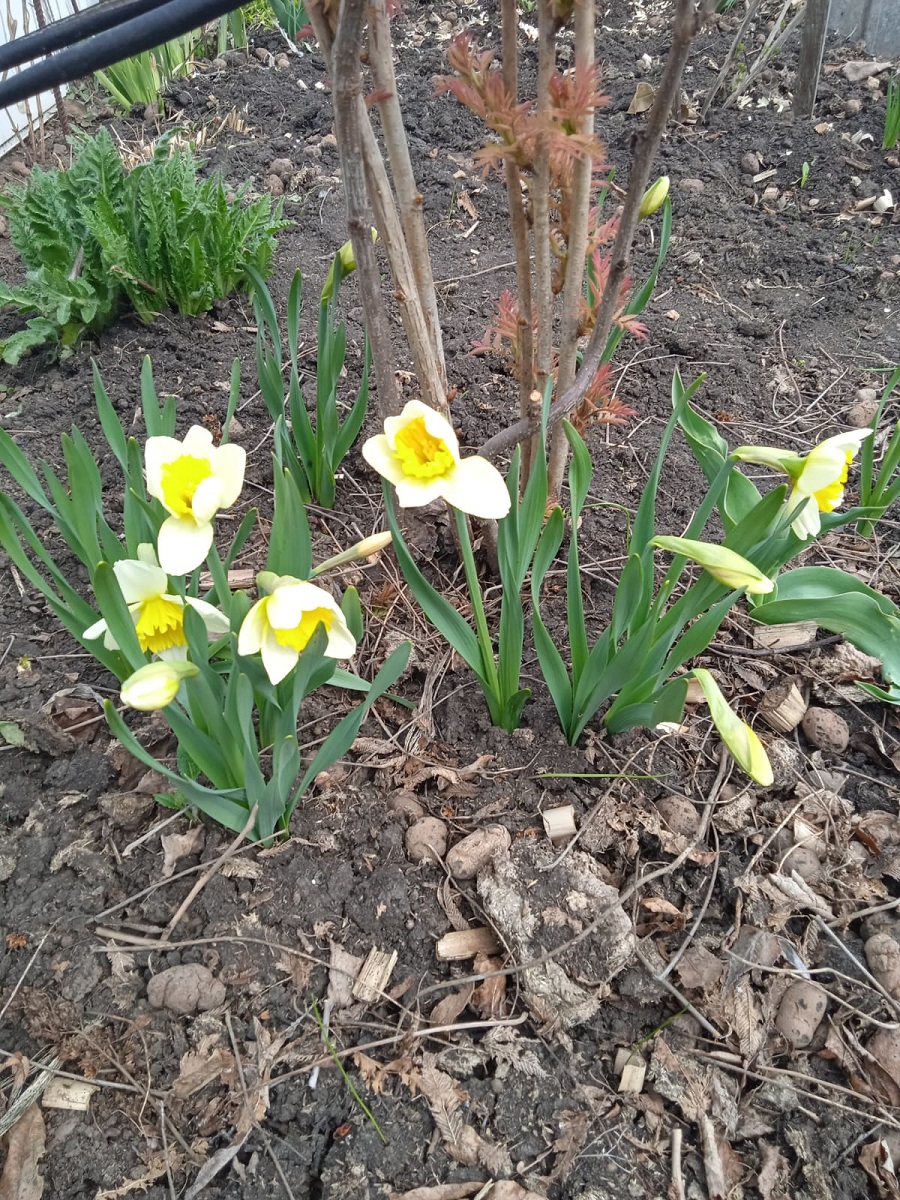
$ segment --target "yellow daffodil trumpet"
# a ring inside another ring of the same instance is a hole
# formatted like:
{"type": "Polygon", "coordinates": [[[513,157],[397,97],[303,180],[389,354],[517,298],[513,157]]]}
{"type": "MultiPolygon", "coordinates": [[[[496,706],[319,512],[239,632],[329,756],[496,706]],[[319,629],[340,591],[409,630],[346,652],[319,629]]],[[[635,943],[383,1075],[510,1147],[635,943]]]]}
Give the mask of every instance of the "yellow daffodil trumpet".
{"type": "MultiPolygon", "coordinates": [[[[138,549],[139,559],[123,559],[113,564],[113,571],[134,624],[142,650],[169,659],[185,657],[187,641],[184,631],[184,610],[186,604],[196,610],[202,619],[211,638],[221,637],[229,632],[229,620],[216,608],[207,602],[189,597],[185,599],[168,591],[168,577],[158,564],[152,546],[143,543],[138,549]]],[[[105,620],[101,619],[84,631],[84,637],[90,641],[103,635],[105,649],[119,650],[105,620]]]]}
{"type": "Polygon", "coordinates": [[[135,672],[123,682],[120,693],[122,702],[128,707],[141,711],[156,711],[166,707],[175,699],[183,680],[198,675],[198,669],[192,662],[172,662],[158,661],[146,665],[135,672]]]}
{"type": "Polygon", "coordinates": [[[787,500],[788,511],[795,514],[792,524],[793,532],[803,540],[819,535],[821,528],[821,514],[835,511],[843,502],[849,467],[861,444],[874,431],[868,428],[847,431],[824,440],[804,456],[772,447],[742,446],[732,452],[732,457],[744,462],[768,466],[788,476],[794,484],[787,500]]]}
{"type": "Polygon", "coordinates": [[[750,594],[768,594],[774,590],[775,584],[748,560],[726,547],[695,540],[677,537],[657,536],[650,541],[653,546],[684,556],[699,564],[714,578],[728,588],[736,589],[743,588],[750,594]]]}
{"type": "Polygon", "coordinates": [[[367,440],[362,449],[363,456],[372,467],[395,487],[398,504],[402,507],[421,507],[440,497],[461,512],[483,519],[500,519],[508,513],[510,506],[509,492],[499,471],[487,459],[477,456],[461,459],[456,434],[445,417],[419,401],[410,401],[399,416],[386,418],[383,433],[367,440]]]}
{"type": "Polygon", "coordinates": [[[172,437],[156,436],[148,439],[144,450],[148,493],[160,501],[170,515],[159,530],[158,547],[159,562],[165,573],[175,575],[189,574],[206,559],[213,541],[213,519],[219,510],[228,508],[235,503],[243,486],[246,454],[243,449],[231,443],[218,447],[213,446],[211,433],[203,427],[194,425],[182,441],[172,437]]]}
{"type": "Polygon", "coordinates": [[[275,576],[270,573],[262,573],[257,577],[260,588],[268,591],[250,609],[241,626],[238,637],[238,653],[245,656],[260,654],[263,666],[271,682],[276,685],[289,674],[318,628],[323,626],[327,637],[324,653],[330,658],[343,659],[351,657],[356,649],[356,641],[349,629],[341,609],[329,593],[316,585],[288,576],[275,576]]]}

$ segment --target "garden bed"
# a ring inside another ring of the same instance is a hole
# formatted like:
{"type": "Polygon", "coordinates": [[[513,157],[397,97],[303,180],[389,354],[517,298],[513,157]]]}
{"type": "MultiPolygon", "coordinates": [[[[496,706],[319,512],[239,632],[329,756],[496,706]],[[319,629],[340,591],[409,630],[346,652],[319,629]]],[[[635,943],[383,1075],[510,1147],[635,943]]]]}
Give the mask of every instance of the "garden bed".
{"type": "MultiPolygon", "coordinates": [[[[222,829],[159,809],[137,764],[111,741],[94,699],[118,691],[8,563],[0,567],[0,728],[23,745],[0,745],[0,1052],[48,1061],[95,1086],[86,1112],[45,1107],[44,1196],[69,1200],[183,1194],[217,1154],[241,1144],[204,1196],[384,1197],[431,1186],[434,1200],[476,1194],[486,1180],[506,1178],[554,1200],[671,1195],[673,1130],[689,1196],[706,1194],[717,1161],[730,1196],[845,1198],[899,1194],[879,1142],[900,1161],[900,1095],[887,1067],[859,1048],[898,1014],[859,972],[864,940],[880,932],[900,938],[897,737],[893,712],[850,688],[833,640],[801,653],[760,653],[737,612],[704,658],[746,716],[779,680],[792,678],[850,726],[845,748],[815,747],[799,732],[782,739],[774,789],[753,788],[736,768],[723,785],[718,744],[703,708],[692,710],[681,729],[564,741],[533,656],[523,672],[534,694],[514,735],[491,728],[476,684],[412,607],[391,553],[343,573],[360,590],[367,630],[356,664],[366,676],[406,637],[415,649],[399,690],[417,709],[381,700],[349,757],[320,778],[293,818],[290,841],[262,851],[245,844],[208,880],[163,946],[162,935],[198,877],[233,840],[222,829]],[[585,926],[576,898],[623,890],[642,953],[607,983],[598,939],[560,959],[577,1001],[526,973],[463,986],[474,960],[440,961],[435,944],[449,931],[491,925],[513,963],[555,947],[585,926]],[[440,864],[411,861],[405,835],[412,802],[444,823],[450,840],[496,825],[510,834],[513,870],[489,883],[453,882],[440,864]],[[792,969],[828,967],[829,1013],[809,1046],[793,1047],[775,1018],[792,969]],[[164,969],[202,965],[217,980],[197,1015],[151,1005],[147,984],[164,969]],[[349,995],[344,954],[364,958],[373,948],[398,954],[383,998],[349,995]],[[810,897],[776,891],[793,838],[814,839],[821,873],[809,875],[810,897]],[[552,873],[542,811],[573,804],[580,843],[552,873]],[[501,884],[530,908],[537,932],[499,924],[501,884]],[[649,1067],[642,1089],[621,1092],[619,1050],[649,1067]],[[318,1022],[329,999],[330,1037],[351,1082],[332,1065],[318,1022]],[[691,948],[666,978],[681,1000],[654,978],[690,934],[691,948]],[[705,845],[690,849],[708,803],[715,805],[705,845]],[[673,867],[634,891],[634,877],[673,867]]],[[[614,362],[615,395],[638,413],[629,425],[590,431],[595,477],[581,535],[589,625],[601,626],[622,558],[625,515],[635,509],[670,411],[671,374],[707,375],[696,404],[731,444],[777,442],[799,451],[846,426],[860,389],[881,385],[878,370],[900,361],[900,224],[857,203],[900,185],[897,153],[880,150],[884,93],[839,70],[863,51],[830,40],[815,121],[794,125],[786,109],[797,47],[793,42],[749,91],[750,103],[694,119],[737,25],[726,14],[701,35],[688,69],[684,110],[663,144],[659,171],[671,177],[675,224],[668,258],[646,314],[647,341],[624,340],[614,362]]],[[[408,7],[396,25],[399,87],[430,236],[456,424],[462,446],[473,449],[511,421],[516,386],[491,358],[469,354],[493,318],[499,290],[515,285],[504,192],[473,167],[479,124],[450,96],[433,96],[450,36],[465,28],[490,41],[496,15],[450,4],[408,7]]],[[[220,431],[235,356],[244,367],[234,439],[249,450],[244,502],[271,516],[270,420],[257,394],[253,305],[236,295],[202,318],[124,319],[61,362],[37,354],[0,375],[0,419],[32,461],[59,459],[58,435],[76,423],[90,443],[108,487],[118,486],[93,405],[92,356],[126,428],[137,418],[141,361],[149,354],[159,392],[177,396],[180,431],[195,422],[220,431]]],[[[177,84],[164,122],[207,131],[203,154],[232,184],[284,192],[286,217],[270,288],[282,313],[295,267],[305,276],[304,338],[314,373],[316,297],[346,228],[328,81],[318,55],[287,56],[275,35],[177,84]]],[[[598,123],[622,184],[640,117],[627,114],[637,83],[655,78],[668,45],[667,9],[613,2],[597,42],[610,104],[598,123]]],[[[383,526],[380,482],[354,449],[341,472],[336,511],[310,510],[318,559],[383,526]]],[[[835,534],[816,553],[899,599],[895,529],[890,512],[873,541],[835,534]]],[[[676,434],[660,490],[659,532],[681,534],[702,493],[696,465],[676,434]]],[[[85,93],[68,111],[83,129],[103,120],[135,155],[161,132],[156,120],[97,115],[99,98],[85,93]]],[[[349,339],[347,399],[355,395],[362,351],[361,310],[352,278],[340,293],[349,339]]],[[[336,691],[303,716],[312,745],[345,702],[336,691]]],[[[164,722],[144,716],[131,726],[161,757],[173,754],[164,722]]],[[[461,604],[450,536],[430,565],[461,604]]],[[[643,280],[656,257],[652,222],[641,224],[634,275],[643,280]]],[[[19,269],[8,238],[0,238],[0,276],[12,283],[19,269]]],[[[237,566],[260,570],[264,543],[251,539],[237,566]]],[[[0,162],[0,178],[18,182],[24,155],[0,162]]],[[[3,313],[0,337],[17,326],[3,313]]]]}

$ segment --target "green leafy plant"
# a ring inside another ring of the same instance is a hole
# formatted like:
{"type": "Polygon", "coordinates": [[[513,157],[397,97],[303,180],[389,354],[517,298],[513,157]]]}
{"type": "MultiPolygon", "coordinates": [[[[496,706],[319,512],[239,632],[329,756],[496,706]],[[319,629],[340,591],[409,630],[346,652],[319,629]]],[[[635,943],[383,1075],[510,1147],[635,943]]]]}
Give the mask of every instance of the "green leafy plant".
{"type": "Polygon", "coordinates": [[[309,25],[309,19],[305,5],[302,0],[268,0],[276,22],[284,35],[291,44],[295,45],[309,25]]]}
{"type": "Polygon", "coordinates": [[[274,304],[261,276],[254,272],[254,304],[257,320],[257,370],[261,394],[274,424],[275,457],[280,468],[289,470],[303,498],[329,508],[334,505],[336,472],[359,434],[367,410],[370,354],[366,341],[362,378],[355,399],[342,421],[338,401],[346,354],[346,326],[334,320],[341,280],[351,261],[345,249],[338,253],[320,299],[317,348],[315,422],[311,417],[301,388],[299,330],[303,279],[299,269],[295,272],[289,293],[287,309],[287,338],[290,366],[285,397],[283,349],[274,304]]]}
{"type": "Polygon", "coordinates": [[[162,45],[151,51],[146,51],[96,72],[95,77],[116,103],[129,112],[136,104],[147,105],[159,102],[162,93],[172,80],[190,75],[198,41],[198,34],[187,34],[162,45]]]}
{"type": "Polygon", "coordinates": [[[887,88],[884,132],[882,145],[884,149],[891,149],[896,148],[900,139],[900,76],[895,74],[890,77],[887,88]]]}
{"type": "Polygon", "coordinates": [[[880,464],[876,474],[876,433],[891,395],[900,383],[900,366],[890,375],[869,426],[874,434],[864,442],[861,450],[859,495],[861,507],[872,512],[872,517],[859,519],[856,530],[864,537],[872,536],[875,523],[900,495],[900,422],[895,423],[893,430],[886,443],[880,464]]]}
{"type": "MultiPolygon", "coordinates": [[[[157,761],[138,741],[115,706],[107,701],[106,714],[112,732],[138,759],[162,773],[176,791],[158,797],[164,804],[191,807],[238,832],[254,817],[252,836],[266,839],[287,826],[292,811],[318,773],[347,753],[374,701],[397,680],[408,658],[408,643],[395,651],[370,683],[337,666],[337,659],[350,657],[362,635],[362,615],[356,591],[347,589],[339,606],[328,591],[309,581],[329,568],[382,547],[387,537],[370,539],[314,568],[305,509],[289,472],[275,471],[275,509],[265,571],[259,574],[256,604],[244,591],[231,591],[227,572],[254,527],[252,510],[241,522],[223,557],[212,540],[215,510],[235,503],[243,483],[244,452],[226,441],[215,448],[206,429],[193,427],[182,442],[174,437],[176,414],[172,399],[159,403],[148,362],[142,377],[143,410],[149,437],[143,449],[126,434],[97,374],[95,390],[101,426],[121,470],[126,498],[122,538],[113,532],[94,455],[77,429],[63,439],[65,478],[43,463],[40,477],[11,437],[0,430],[0,461],[23,492],[57,528],[71,551],[87,570],[96,610],[52,557],[37,530],[11,496],[0,493],[0,544],[25,578],[38,589],[69,632],[122,682],[122,703],[143,710],[162,709],[178,743],[176,767],[157,761]],[[297,735],[299,707],[315,690],[327,684],[363,692],[364,700],[339,720],[317,751],[305,760],[297,735]],[[206,565],[212,583],[201,596],[199,568],[206,565]]],[[[228,420],[239,395],[239,371],[234,369],[228,420]]]]}
{"type": "Polygon", "coordinates": [[[216,51],[220,56],[230,47],[236,49],[245,49],[248,44],[247,38],[248,12],[247,8],[241,8],[226,14],[220,18],[218,22],[216,51]]]}
{"type": "Polygon", "coordinates": [[[98,333],[130,306],[147,322],[168,306],[193,316],[209,310],[215,300],[249,284],[249,270],[265,276],[270,272],[276,232],[287,224],[268,195],[246,204],[247,184],[230,200],[222,177],[198,178],[199,163],[185,150],[173,150],[164,138],[151,160],[127,172],[107,130],[78,143],[72,165],[67,171],[46,171],[36,167],[23,187],[10,187],[0,198],[0,204],[8,211],[11,240],[27,269],[25,282],[12,288],[0,282],[0,304],[11,304],[28,317],[26,328],[0,344],[0,357],[13,364],[27,351],[51,342],[69,348],[85,333],[98,333]]]}

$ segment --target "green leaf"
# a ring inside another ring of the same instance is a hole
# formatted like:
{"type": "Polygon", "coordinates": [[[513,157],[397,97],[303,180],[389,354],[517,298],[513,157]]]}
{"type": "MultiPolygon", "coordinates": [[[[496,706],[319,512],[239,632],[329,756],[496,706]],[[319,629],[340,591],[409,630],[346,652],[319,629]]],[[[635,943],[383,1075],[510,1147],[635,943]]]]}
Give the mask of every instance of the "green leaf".
{"type": "Polygon", "coordinates": [[[266,565],[266,569],[280,575],[291,575],[302,580],[308,579],[312,568],[312,556],[311,541],[306,509],[293,476],[286,470],[279,470],[276,465],[274,472],[275,506],[266,565]]]}
{"type": "MultiPolygon", "coordinates": [[[[701,417],[690,405],[685,405],[680,411],[678,422],[695,457],[709,484],[713,484],[729,456],[729,447],[714,426],[701,417]]],[[[726,533],[742,520],[761,499],[758,489],[739,469],[735,469],[728,481],[724,498],[718,506],[726,533]]]]}

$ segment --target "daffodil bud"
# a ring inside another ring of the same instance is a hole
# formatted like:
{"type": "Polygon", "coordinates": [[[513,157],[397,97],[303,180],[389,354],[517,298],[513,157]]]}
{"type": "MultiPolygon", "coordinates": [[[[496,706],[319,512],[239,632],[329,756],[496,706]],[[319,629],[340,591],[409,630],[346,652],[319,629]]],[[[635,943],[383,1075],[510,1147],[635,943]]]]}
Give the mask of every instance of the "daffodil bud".
{"type": "MultiPolygon", "coordinates": [[[[356,270],[356,262],[352,242],[349,238],[340,248],[335,258],[340,260],[342,275],[346,276],[356,270]]],[[[333,263],[325,282],[321,295],[321,303],[325,304],[333,298],[335,283],[335,263],[333,263]]],[[[371,233],[373,244],[377,239],[377,230],[373,227],[371,233]]]]}
{"type": "Polygon", "coordinates": [[[748,560],[724,546],[679,537],[659,536],[651,540],[651,545],[686,557],[696,562],[721,584],[733,589],[744,588],[750,594],[767,594],[774,590],[774,582],[766,576],[748,560]]]}
{"type": "Polygon", "coordinates": [[[756,733],[734,713],[711,674],[705,669],[695,668],[691,674],[702,689],[710,711],[710,715],[724,744],[741,767],[756,782],[765,788],[772,785],[774,777],[772,768],[762,743],[756,733]]]}
{"type": "Polygon", "coordinates": [[[669,193],[670,181],[668,176],[662,176],[653,183],[647,190],[642,199],[639,211],[639,219],[642,220],[654,214],[664,203],[669,193]]]}
{"type": "Polygon", "coordinates": [[[391,532],[387,531],[366,538],[322,562],[311,573],[311,577],[315,577],[327,571],[350,562],[366,558],[376,554],[390,545],[393,539],[391,532]]]}
{"type": "Polygon", "coordinates": [[[192,663],[185,661],[155,661],[135,671],[122,685],[120,694],[122,702],[129,707],[141,711],[154,711],[164,708],[174,700],[183,680],[198,675],[198,667],[192,663]]]}

